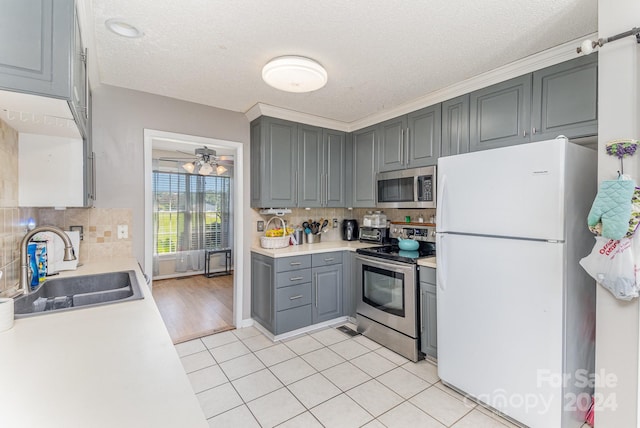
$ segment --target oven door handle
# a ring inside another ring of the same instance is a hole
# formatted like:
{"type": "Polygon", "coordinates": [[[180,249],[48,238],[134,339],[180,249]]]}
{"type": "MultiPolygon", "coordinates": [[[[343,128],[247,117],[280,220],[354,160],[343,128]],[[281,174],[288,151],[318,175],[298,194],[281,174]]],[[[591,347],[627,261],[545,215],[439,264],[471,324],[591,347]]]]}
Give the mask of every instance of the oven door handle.
{"type": "Polygon", "coordinates": [[[405,270],[409,270],[413,271],[416,265],[408,263],[396,262],[391,261],[384,259],[358,254],[356,257],[371,266],[384,268],[390,270],[396,270],[400,269],[405,270]]]}

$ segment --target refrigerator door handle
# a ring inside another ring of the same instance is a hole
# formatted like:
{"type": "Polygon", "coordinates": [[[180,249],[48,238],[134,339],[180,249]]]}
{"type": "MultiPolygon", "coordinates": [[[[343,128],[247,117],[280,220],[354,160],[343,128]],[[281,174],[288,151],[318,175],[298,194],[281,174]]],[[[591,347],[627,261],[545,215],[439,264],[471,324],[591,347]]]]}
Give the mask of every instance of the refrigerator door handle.
{"type": "MultiPolygon", "coordinates": [[[[444,273],[447,269],[446,268],[446,258],[443,251],[439,251],[436,260],[437,265],[436,274],[436,281],[438,289],[442,291],[446,291],[445,277],[444,273]]],[[[441,233],[436,233],[436,248],[442,248],[443,242],[445,240],[445,236],[441,233]]]]}
{"type": "Polygon", "coordinates": [[[436,230],[444,230],[442,222],[444,208],[444,204],[446,185],[447,177],[444,173],[439,181],[438,180],[437,187],[438,187],[436,195],[437,195],[436,212],[436,230]]]}

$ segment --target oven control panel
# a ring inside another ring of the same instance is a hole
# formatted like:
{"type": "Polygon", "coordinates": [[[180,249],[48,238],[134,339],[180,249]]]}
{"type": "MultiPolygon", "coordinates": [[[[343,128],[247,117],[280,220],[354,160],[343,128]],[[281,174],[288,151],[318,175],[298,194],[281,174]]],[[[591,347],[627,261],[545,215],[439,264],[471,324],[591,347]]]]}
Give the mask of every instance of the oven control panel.
{"type": "Polygon", "coordinates": [[[413,239],[418,241],[431,242],[435,242],[435,227],[431,226],[413,225],[392,224],[390,230],[390,237],[394,238],[413,239]]]}

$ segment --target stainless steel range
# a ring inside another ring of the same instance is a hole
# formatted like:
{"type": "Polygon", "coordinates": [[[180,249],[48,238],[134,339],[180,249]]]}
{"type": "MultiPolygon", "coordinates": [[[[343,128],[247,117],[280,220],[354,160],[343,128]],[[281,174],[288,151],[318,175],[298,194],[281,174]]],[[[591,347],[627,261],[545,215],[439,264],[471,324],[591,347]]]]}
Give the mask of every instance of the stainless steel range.
{"type": "Polygon", "coordinates": [[[391,238],[385,246],[358,249],[356,257],[356,270],[358,292],[357,313],[357,328],[360,333],[413,361],[417,361],[421,356],[419,350],[420,327],[419,322],[419,281],[417,261],[421,258],[435,255],[435,227],[422,225],[392,224],[389,234],[391,238]],[[397,237],[403,237],[417,241],[419,246],[415,251],[400,250],[397,237]]]}

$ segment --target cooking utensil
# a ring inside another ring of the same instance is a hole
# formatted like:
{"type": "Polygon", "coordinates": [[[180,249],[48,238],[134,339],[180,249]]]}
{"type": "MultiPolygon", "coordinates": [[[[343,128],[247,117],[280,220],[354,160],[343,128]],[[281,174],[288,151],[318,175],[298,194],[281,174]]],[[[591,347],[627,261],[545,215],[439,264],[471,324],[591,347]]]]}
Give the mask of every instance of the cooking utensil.
{"type": "Polygon", "coordinates": [[[325,229],[328,225],[328,219],[324,219],[324,221],[322,221],[322,223],[321,228],[320,226],[321,231],[325,231],[322,229],[325,229]]]}
{"type": "Polygon", "coordinates": [[[403,239],[399,237],[398,240],[398,245],[401,250],[412,251],[416,251],[419,247],[419,242],[412,239],[403,239]]]}

